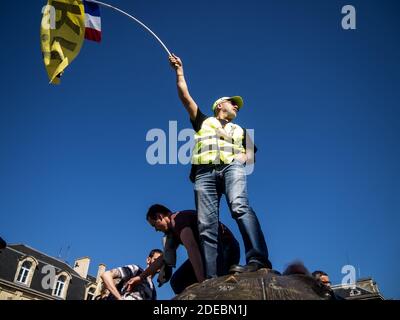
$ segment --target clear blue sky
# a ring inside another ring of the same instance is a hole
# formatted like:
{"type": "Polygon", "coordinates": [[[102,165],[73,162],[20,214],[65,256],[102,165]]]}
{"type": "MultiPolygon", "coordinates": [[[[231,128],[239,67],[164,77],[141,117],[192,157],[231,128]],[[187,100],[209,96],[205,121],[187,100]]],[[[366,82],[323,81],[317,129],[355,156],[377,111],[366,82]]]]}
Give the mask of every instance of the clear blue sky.
{"type": "MultiPolygon", "coordinates": [[[[329,273],[334,283],[341,282],[341,266],[351,263],[360,271],[361,277],[373,276],[385,297],[400,298],[399,192],[400,134],[399,118],[400,78],[399,57],[400,5],[398,1],[314,1],[308,0],[250,1],[136,1],[108,0],[113,4],[133,14],[148,24],[183,61],[192,95],[204,111],[209,112],[209,107],[216,98],[227,95],[243,95],[246,104],[237,121],[241,126],[255,129],[255,140],[259,149],[255,173],[248,178],[250,201],[261,222],[275,269],[282,271],[287,263],[300,258],[310,270],[321,269],[329,273]],[[357,12],[357,31],[344,31],[341,27],[341,8],[347,4],[355,5],[357,12]]],[[[86,41],[79,56],[65,73],[60,86],[50,86],[41,57],[39,31],[42,7],[47,1],[5,1],[0,12],[1,48],[0,145],[0,234],[11,243],[24,243],[56,257],[61,247],[71,246],[67,259],[71,263],[79,256],[90,256],[92,260],[90,271],[95,275],[99,262],[114,267],[130,263],[143,264],[149,250],[160,245],[161,234],[154,232],[145,221],[145,210],[153,203],[162,203],[174,210],[194,209],[192,186],[188,179],[189,165],[149,165],[146,161],[146,133],[153,128],[168,130],[168,121],[178,121],[179,130],[190,127],[187,116],[177,97],[174,74],[160,45],[132,21],[108,9],[102,9],[103,39],[101,45],[86,41]]],[[[221,218],[241,240],[239,232],[223,201],[221,218]]],[[[173,297],[167,284],[158,293],[164,300],[173,297]]],[[[179,252],[180,261],[187,256],[182,248],[179,252]]]]}

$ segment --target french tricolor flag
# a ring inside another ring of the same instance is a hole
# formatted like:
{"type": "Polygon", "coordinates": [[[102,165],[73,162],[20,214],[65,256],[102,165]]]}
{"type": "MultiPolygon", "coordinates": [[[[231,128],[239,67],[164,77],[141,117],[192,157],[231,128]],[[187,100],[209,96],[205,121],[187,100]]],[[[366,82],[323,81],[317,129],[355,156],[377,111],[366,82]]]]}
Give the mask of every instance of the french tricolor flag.
{"type": "Polygon", "coordinates": [[[101,42],[101,25],[100,10],[99,5],[90,1],[84,1],[85,15],[85,39],[94,41],[99,42],[101,42]]]}

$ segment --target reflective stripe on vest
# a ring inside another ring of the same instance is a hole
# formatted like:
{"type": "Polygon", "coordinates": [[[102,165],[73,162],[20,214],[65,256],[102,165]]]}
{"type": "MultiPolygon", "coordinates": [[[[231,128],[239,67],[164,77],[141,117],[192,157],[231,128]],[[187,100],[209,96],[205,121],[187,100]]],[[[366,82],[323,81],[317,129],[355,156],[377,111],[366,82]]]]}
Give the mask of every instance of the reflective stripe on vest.
{"type": "Polygon", "coordinates": [[[214,117],[210,117],[205,120],[202,125],[200,130],[195,135],[195,145],[192,157],[192,164],[219,164],[221,163],[228,164],[232,162],[237,154],[244,153],[243,140],[244,130],[238,125],[229,123],[223,128],[219,120],[214,117]]]}

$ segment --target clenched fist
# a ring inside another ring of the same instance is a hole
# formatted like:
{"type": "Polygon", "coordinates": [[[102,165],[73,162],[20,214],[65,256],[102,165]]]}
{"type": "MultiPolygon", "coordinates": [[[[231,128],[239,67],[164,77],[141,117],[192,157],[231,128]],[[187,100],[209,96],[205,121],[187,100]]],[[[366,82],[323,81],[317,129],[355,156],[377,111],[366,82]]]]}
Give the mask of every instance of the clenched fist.
{"type": "Polygon", "coordinates": [[[174,54],[173,53],[170,57],[169,55],[169,61],[171,66],[176,70],[183,68],[183,65],[181,59],[174,54]]]}

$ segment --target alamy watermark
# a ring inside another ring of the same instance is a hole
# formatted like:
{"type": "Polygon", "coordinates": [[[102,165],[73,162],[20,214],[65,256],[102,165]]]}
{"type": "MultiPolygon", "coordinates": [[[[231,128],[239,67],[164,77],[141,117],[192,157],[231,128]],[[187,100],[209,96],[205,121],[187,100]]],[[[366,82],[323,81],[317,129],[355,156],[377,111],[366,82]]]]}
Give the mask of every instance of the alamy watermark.
{"type": "MultiPolygon", "coordinates": [[[[344,30],[356,30],[356,8],[352,5],[346,5],[342,7],[341,13],[345,15],[341,21],[341,25],[344,30]]],[[[54,6],[49,5],[45,5],[42,9],[43,18],[41,24],[43,29],[52,29],[52,30],[56,29],[56,10],[54,6]]]]}
{"type": "Polygon", "coordinates": [[[47,30],[49,29],[53,30],[56,29],[56,10],[54,6],[48,5],[44,5],[42,9],[43,18],[42,16],[41,26],[42,28],[47,30]]]}
{"type": "MultiPolygon", "coordinates": [[[[218,143],[209,145],[206,149],[198,150],[195,149],[195,130],[187,128],[183,129],[178,132],[178,128],[177,121],[169,121],[168,132],[165,132],[163,129],[155,128],[149,130],[146,135],[146,141],[153,143],[146,149],[146,160],[149,165],[172,165],[179,164],[186,165],[191,163],[193,154],[197,154],[197,152],[211,151],[220,152],[218,143]]],[[[254,155],[254,129],[246,129],[246,153],[254,155]]],[[[246,175],[250,175],[254,169],[253,161],[246,161],[246,175]]],[[[236,151],[234,147],[230,147],[230,151],[225,146],[223,151],[233,154],[237,157],[241,155],[236,151]]]]}
{"type": "Polygon", "coordinates": [[[41,282],[42,288],[46,290],[53,290],[55,287],[56,274],[56,270],[54,266],[50,265],[44,265],[41,271],[42,274],[45,274],[41,282]]]}
{"type": "Polygon", "coordinates": [[[356,287],[356,270],[354,266],[352,265],[346,265],[342,267],[341,273],[345,275],[342,279],[341,284],[343,287],[348,288],[355,289],[356,287]]]}
{"type": "Polygon", "coordinates": [[[341,24],[343,29],[346,30],[355,30],[356,28],[356,10],[354,6],[350,5],[345,5],[342,9],[341,13],[346,15],[342,18],[341,24]]]}

